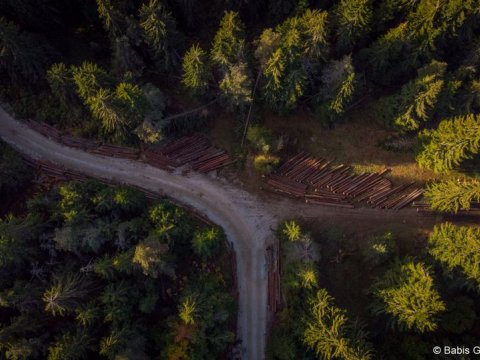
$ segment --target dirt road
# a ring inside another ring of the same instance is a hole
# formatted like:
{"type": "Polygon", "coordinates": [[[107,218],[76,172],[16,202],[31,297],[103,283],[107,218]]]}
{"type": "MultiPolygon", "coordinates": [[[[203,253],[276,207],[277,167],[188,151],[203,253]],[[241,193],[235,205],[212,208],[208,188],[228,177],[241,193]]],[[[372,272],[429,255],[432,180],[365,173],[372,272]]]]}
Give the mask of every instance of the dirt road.
{"type": "Polygon", "coordinates": [[[42,136],[14,119],[0,108],[0,137],[20,151],[33,157],[53,162],[96,178],[111,179],[122,183],[134,185],[169,196],[178,202],[191,206],[222,227],[235,248],[237,259],[239,294],[238,334],[242,341],[243,352],[242,358],[250,360],[263,359],[265,348],[265,338],[267,315],[267,284],[265,256],[266,245],[274,240],[271,230],[280,219],[291,217],[304,217],[326,222],[347,222],[351,224],[359,224],[394,221],[417,226],[435,222],[434,216],[419,216],[415,211],[407,210],[396,212],[365,209],[341,209],[312,206],[285,199],[271,198],[259,198],[225,181],[208,175],[171,173],[152,167],[138,161],[109,158],[66,147],[42,136]]]}

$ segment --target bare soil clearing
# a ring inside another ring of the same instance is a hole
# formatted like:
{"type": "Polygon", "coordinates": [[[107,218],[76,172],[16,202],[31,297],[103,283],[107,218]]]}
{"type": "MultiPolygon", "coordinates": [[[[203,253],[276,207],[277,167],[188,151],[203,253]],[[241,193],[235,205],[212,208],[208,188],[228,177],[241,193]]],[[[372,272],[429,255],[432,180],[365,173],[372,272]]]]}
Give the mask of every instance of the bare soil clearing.
{"type": "Polygon", "coordinates": [[[206,216],[212,221],[223,227],[229,240],[233,243],[236,250],[239,291],[239,308],[238,333],[243,345],[243,358],[251,360],[264,358],[267,318],[267,276],[265,258],[265,249],[274,239],[272,230],[279,220],[290,218],[304,218],[311,221],[319,222],[326,227],[340,224],[351,229],[372,229],[387,224],[428,230],[440,219],[438,215],[418,213],[412,209],[405,209],[397,212],[363,208],[355,209],[340,209],[329,207],[313,206],[292,200],[269,195],[255,195],[225,180],[209,175],[191,173],[184,175],[179,171],[171,173],[149,166],[139,161],[109,158],[66,147],[44,137],[13,118],[0,108],[0,137],[20,151],[33,157],[53,162],[94,177],[137,186],[168,196],[178,202],[192,207],[206,216]]]}

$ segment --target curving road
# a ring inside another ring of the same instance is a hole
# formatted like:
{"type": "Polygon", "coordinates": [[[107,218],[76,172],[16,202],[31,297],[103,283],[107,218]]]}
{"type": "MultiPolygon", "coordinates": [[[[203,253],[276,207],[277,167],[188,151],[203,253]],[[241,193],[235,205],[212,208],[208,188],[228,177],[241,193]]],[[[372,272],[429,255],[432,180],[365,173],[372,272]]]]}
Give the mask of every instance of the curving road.
{"type": "Polygon", "coordinates": [[[170,173],[138,161],[110,158],[63,146],[39,134],[13,118],[0,107],[0,137],[18,150],[35,158],[53,162],[96,178],[106,179],[137,186],[171,197],[178,202],[191,206],[224,229],[230,242],[234,243],[237,259],[237,272],[239,292],[238,336],[242,341],[242,358],[249,360],[263,359],[265,350],[267,314],[267,282],[265,256],[265,247],[274,240],[271,230],[280,219],[291,217],[303,217],[317,220],[321,219],[324,224],[346,223],[365,227],[366,222],[372,226],[393,222],[424,227],[430,227],[436,219],[433,215],[419,215],[410,209],[397,212],[368,209],[340,209],[306,205],[286,199],[279,199],[275,197],[260,198],[225,181],[207,175],[192,173],[184,176],[178,172],[170,173]]]}

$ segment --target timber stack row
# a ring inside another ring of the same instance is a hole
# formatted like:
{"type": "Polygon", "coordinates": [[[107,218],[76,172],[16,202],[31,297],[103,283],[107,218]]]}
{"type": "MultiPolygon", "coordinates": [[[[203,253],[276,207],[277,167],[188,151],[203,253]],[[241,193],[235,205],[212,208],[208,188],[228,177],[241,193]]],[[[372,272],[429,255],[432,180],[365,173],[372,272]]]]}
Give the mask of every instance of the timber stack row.
{"type": "Polygon", "coordinates": [[[390,171],[384,170],[378,173],[371,173],[355,174],[350,167],[342,164],[333,166],[331,161],[314,157],[306,153],[300,153],[286,161],[275,174],[268,176],[264,189],[289,196],[304,199],[306,203],[348,208],[352,208],[356,205],[365,204],[374,208],[380,208],[398,210],[409,205],[415,200],[421,197],[423,193],[423,189],[414,187],[414,183],[395,186],[383,176],[390,171]]]}
{"type": "Polygon", "coordinates": [[[46,123],[32,120],[26,121],[30,127],[41,134],[67,146],[87,151],[96,154],[111,157],[131,159],[134,160],[141,159],[148,163],[149,165],[170,171],[177,167],[189,164],[193,170],[205,173],[224,167],[232,163],[226,151],[213,147],[205,137],[201,135],[186,136],[154,149],[147,149],[142,153],[139,149],[116,145],[100,143],[96,141],[85,139],[75,137],[65,132],[63,132],[46,123]]]}
{"type": "Polygon", "coordinates": [[[186,136],[173,141],[155,151],[158,154],[163,156],[177,166],[189,165],[195,171],[206,173],[226,166],[232,163],[229,156],[226,152],[227,151],[213,147],[207,138],[200,134],[195,134],[197,135],[186,136]]]}

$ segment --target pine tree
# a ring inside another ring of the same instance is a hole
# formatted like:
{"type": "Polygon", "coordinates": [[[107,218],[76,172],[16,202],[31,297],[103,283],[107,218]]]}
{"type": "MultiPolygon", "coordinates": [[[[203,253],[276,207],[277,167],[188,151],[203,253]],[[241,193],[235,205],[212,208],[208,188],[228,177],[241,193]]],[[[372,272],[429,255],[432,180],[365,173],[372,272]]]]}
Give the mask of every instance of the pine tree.
{"type": "Polygon", "coordinates": [[[373,293],[377,300],[372,307],[374,314],[386,314],[390,315],[393,323],[403,330],[413,330],[422,333],[436,330],[438,326],[438,317],[445,309],[445,305],[434,286],[433,278],[430,273],[430,269],[422,263],[415,263],[411,261],[407,261],[403,263],[398,262],[389,270],[385,274],[381,279],[377,280],[373,287],[373,293]]]}
{"type": "Polygon", "coordinates": [[[336,29],[336,48],[339,53],[348,53],[352,51],[353,47],[366,37],[366,35],[370,32],[372,17],[372,6],[370,0],[341,0],[333,11],[334,15],[333,23],[336,29]]]}
{"type": "Polygon", "coordinates": [[[431,208],[438,211],[456,213],[461,209],[470,209],[472,202],[480,202],[480,181],[476,180],[465,180],[461,181],[449,180],[430,184],[425,191],[425,197],[431,208]]]}
{"type": "Polygon", "coordinates": [[[432,169],[437,173],[446,172],[461,164],[462,160],[469,159],[480,151],[480,119],[479,115],[469,114],[470,115],[456,117],[451,119],[443,120],[439,125],[437,129],[431,130],[425,130],[421,135],[423,145],[417,157],[417,161],[421,167],[432,169]]]}
{"type": "Polygon", "coordinates": [[[61,336],[57,341],[52,344],[49,348],[48,360],[73,360],[88,359],[88,354],[89,350],[93,347],[93,339],[84,331],[78,329],[76,333],[66,333],[61,336]]]}
{"type": "Polygon", "coordinates": [[[358,323],[350,323],[346,316],[345,310],[336,307],[333,303],[333,298],[329,295],[325,289],[319,289],[315,295],[309,299],[310,313],[306,320],[303,342],[316,353],[319,358],[330,359],[350,359],[367,360],[372,358],[371,348],[370,344],[366,341],[366,335],[361,328],[358,323]]]}
{"type": "Polygon", "coordinates": [[[208,87],[208,83],[210,75],[208,60],[206,53],[198,44],[194,44],[187,52],[184,56],[182,66],[183,70],[182,79],[182,83],[187,89],[196,94],[200,95],[204,94],[208,87]]]}
{"type": "Polygon", "coordinates": [[[143,61],[137,52],[132,46],[129,39],[126,35],[116,37],[116,38],[112,40],[113,46],[112,65],[113,71],[116,75],[120,76],[128,72],[136,77],[141,76],[145,67],[145,65],[143,61]]]}
{"type": "Polygon", "coordinates": [[[156,278],[162,274],[166,274],[173,275],[173,271],[167,260],[168,245],[163,243],[156,239],[147,239],[137,244],[132,262],[140,267],[144,274],[153,278],[156,278]]]}
{"type": "Polygon", "coordinates": [[[48,44],[46,40],[21,31],[13,22],[9,22],[6,18],[0,16],[0,73],[5,72],[9,77],[11,81],[17,84],[21,82],[32,84],[44,79],[45,73],[50,62],[50,59],[55,52],[48,44]]]}
{"type": "Polygon", "coordinates": [[[279,112],[283,112],[291,110],[295,107],[300,97],[304,95],[307,90],[309,77],[313,78],[317,69],[319,62],[325,57],[327,48],[326,19],[326,13],[314,10],[305,12],[303,16],[290,18],[280,25],[274,31],[267,29],[260,37],[255,54],[259,61],[264,80],[262,87],[263,95],[269,106],[279,112]]]}
{"type": "Polygon", "coordinates": [[[115,95],[111,90],[101,88],[95,94],[87,99],[87,104],[94,117],[101,121],[102,127],[105,133],[110,136],[114,136],[115,139],[124,140],[128,126],[128,122],[122,115],[118,101],[116,101],[115,95]]]}
{"type": "Polygon", "coordinates": [[[444,87],[444,77],[447,64],[434,61],[432,63],[418,70],[418,77],[404,85],[399,93],[390,96],[377,104],[379,117],[380,115],[386,124],[393,124],[405,131],[417,130],[422,124],[432,118],[436,107],[437,102],[444,87]]]}
{"type": "Polygon", "coordinates": [[[147,3],[143,4],[140,10],[140,25],[143,31],[144,37],[148,45],[153,58],[159,64],[166,70],[177,63],[176,55],[173,46],[174,40],[178,35],[176,28],[175,20],[162,3],[158,0],[151,0],[147,3]]]}
{"type": "Polygon", "coordinates": [[[70,104],[74,104],[77,98],[75,92],[75,86],[71,72],[64,63],[54,63],[47,72],[47,79],[53,94],[59,99],[62,105],[66,107],[70,104]]]}
{"type": "Polygon", "coordinates": [[[103,21],[105,29],[110,32],[110,35],[114,38],[120,36],[124,31],[124,18],[120,11],[114,7],[111,0],[96,0],[97,5],[97,9],[99,16],[103,21]]]}
{"type": "Polygon", "coordinates": [[[180,304],[179,309],[179,316],[182,321],[187,325],[195,325],[198,319],[198,308],[196,299],[192,296],[187,296],[189,297],[184,298],[180,304]]]}
{"type": "Polygon", "coordinates": [[[447,222],[435,227],[428,240],[429,246],[429,253],[447,269],[452,272],[459,270],[464,276],[467,281],[467,285],[470,285],[478,291],[480,291],[480,269],[478,265],[480,262],[480,253],[478,249],[480,245],[480,231],[478,228],[465,226],[457,226],[447,222]]]}
{"type": "Polygon", "coordinates": [[[211,54],[212,61],[221,66],[229,66],[236,63],[244,58],[244,50],[245,46],[244,33],[244,25],[240,19],[239,14],[232,11],[227,11],[224,15],[220,23],[220,25],[213,40],[211,54]]]}
{"type": "Polygon", "coordinates": [[[192,247],[195,254],[204,258],[209,258],[216,254],[221,247],[224,236],[223,232],[220,228],[213,227],[199,230],[198,229],[195,233],[192,240],[192,247]]]}
{"type": "Polygon", "coordinates": [[[321,81],[321,89],[318,100],[320,104],[319,116],[323,122],[329,124],[340,118],[344,113],[346,107],[352,100],[354,95],[356,84],[356,75],[352,63],[351,57],[349,55],[340,60],[333,60],[327,64],[322,72],[321,81]]]}
{"type": "Polygon", "coordinates": [[[58,315],[63,316],[68,313],[74,311],[85,299],[89,292],[89,284],[81,277],[77,275],[65,274],[65,275],[54,278],[53,284],[43,293],[43,300],[45,304],[45,310],[54,316],[58,315]]]}
{"type": "Polygon", "coordinates": [[[282,236],[283,236],[289,241],[294,241],[292,242],[299,241],[302,237],[302,231],[300,225],[294,220],[290,220],[292,221],[286,221],[283,225],[281,231],[282,236]]]}
{"type": "Polygon", "coordinates": [[[110,80],[108,74],[95,63],[88,62],[84,62],[79,66],[72,66],[71,68],[72,76],[76,86],[76,90],[81,99],[85,101],[90,97],[96,94],[96,92],[102,88],[107,86],[110,84],[110,80]]]}
{"type": "Polygon", "coordinates": [[[246,105],[252,101],[252,80],[246,63],[240,62],[239,63],[229,66],[223,78],[220,82],[219,85],[223,102],[231,109],[243,109],[246,105]]]}

